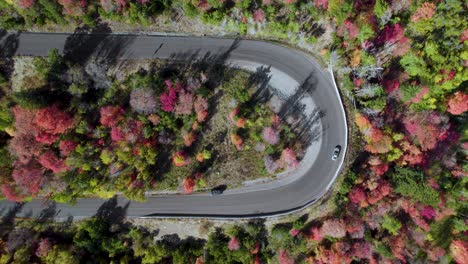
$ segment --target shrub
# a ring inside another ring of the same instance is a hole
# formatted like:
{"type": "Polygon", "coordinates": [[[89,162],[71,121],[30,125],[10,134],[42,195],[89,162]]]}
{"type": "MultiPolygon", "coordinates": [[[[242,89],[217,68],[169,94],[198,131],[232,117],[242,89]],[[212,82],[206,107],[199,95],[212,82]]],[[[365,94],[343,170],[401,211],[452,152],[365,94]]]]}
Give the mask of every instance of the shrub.
{"type": "Polygon", "coordinates": [[[197,161],[202,162],[205,160],[207,160],[211,158],[211,152],[207,151],[209,150],[204,150],[201,152],[197,153],[196,157],[197,161]]]}
{"type": "Polygon", "coordinates": [[[231,140],[232,142],[237,148],[239,150],[241,149],[243,141],[241,137],[238,135],[234,133],[231,133],[231,140]]]}
{"type": "Polygon", "coordinates": [[[195,185],[195,182],[193,178],[191,177],[186,177],[188,178],[184,178],[183,182],[184,192],[188,194],[192,193],[195,185]]]}
{"type": "Polygon", "coordinates": [[[194,142],[196,141],[196,134],[192,131],[189,132],[184,134],[183,137],[184,141],[184,145],[187,147],[190,147],[193,143],[194,142]]]}
{"type": "Polygon", "coordinates": [[[275,162],[271,156],[267,155],[263,158],[265,168],[268,173],[273,174],[274,174],[279,167],[277,162],[275,162]]]}
{"type": "Polygon", "coordinates": [[[298,160],[297,162],[296,154],[294,150],[290,148],[286,148],[282,151],[280,159],[283,163],[285,166],[282,167],[287,167],[288,169],[292,169],[296,168],[299,164],[298,160]]]}
{"type": "Polygon", "coordinates": [[[239,250],[240,246],[239,241],[237,237],[233,236],[229,241],[228,245],[228,249],[231,251],[239,250]]]}
{"type": "Polygon", "coordinates": [[[191,159],[187,157],[185,153],[183,151],[179,151],[173,154],[173,164],[178,167],[186,166],[186,165],[190,164],[191,160],[191,159]]]}
{"type": "Polygon", "coordinates": [[[267,142],[269,144],[274,145],[278,144],[279,140],[279,133],[272,127],[264,127],[262,131],[262,136],[266,143],[267,142]]]}

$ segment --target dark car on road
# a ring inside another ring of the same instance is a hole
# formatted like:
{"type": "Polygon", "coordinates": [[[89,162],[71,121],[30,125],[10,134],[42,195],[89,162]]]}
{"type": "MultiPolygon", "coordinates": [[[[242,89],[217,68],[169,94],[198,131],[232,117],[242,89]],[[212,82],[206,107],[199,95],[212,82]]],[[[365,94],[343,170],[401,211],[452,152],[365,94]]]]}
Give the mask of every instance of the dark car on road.
{"type": "Polygon", "coordinates": [[[339,145],[337,145],[334,149],[332,156],[332,160],[337,160],[338,156],[339,157],[341,150],[341,146],[339,145]]]}
{"type": "Polygon", "coordinates": [[[227,186],[225,185],[220,185],[216,187],[215,186],[212,190],[211,188],[211,196],[221,195],[227,188],[227,186]]]}

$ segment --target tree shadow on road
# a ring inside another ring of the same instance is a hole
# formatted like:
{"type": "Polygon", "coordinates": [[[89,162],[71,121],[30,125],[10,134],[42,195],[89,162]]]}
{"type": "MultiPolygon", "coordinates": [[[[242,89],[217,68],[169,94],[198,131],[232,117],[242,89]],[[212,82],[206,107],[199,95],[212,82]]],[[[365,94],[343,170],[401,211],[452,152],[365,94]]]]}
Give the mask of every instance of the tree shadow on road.
{"type": "Polygon", "coordinates": [[[0,213],[1,219],[2,219],[0,223],[0,237],[2,237],[9,233],[14,227],[15,221],[15,219],[18,213],[20,213],[25,204],[22,203],[15,203],[15,204],[7,209],[2,207],[2,211],[0,213]],[[4,214],[2,213],[6,210],[8,211],[4,214]]]}
{"type": "Polygon", "coordinates": [[[110,225],[115,224],[119,224],[123,223],[124,219],[125,219],[127,214],[127,210],[130,204],[128,200],[123,206],[119,206],[117,196],[114,196],[114,197],[108,200],[101,205],[97,211],[95,215],[95,217],[101,220],[109,223],[110,225]]]}
{"type": "Polygon", "coordinates": [[[10,58],[14,56],[19,46],[19,38],[20,34],[19,32],[15,33],[9,33],[5,31],[0,30],[0,58],[10,58]]]}
{"type": "Polygon", "coordinates": [[[251,97],[250,103],[257,104],[262,104],[266,103],[271,100],[273,94],[269,85],[271,78],[271,66],[265,67],[267,66],[258,66],[255,72],[253,72],[249,78],[248,83],[249,87],[256,89],[255,93],[251,97]]]}
{"type": "Polygon", "coordinates": [[[103,23],[93,28],[90,28],[86,26],[78,28],[66,40],[63,52],[65,59],[74,63],[78,63],[83,65],[87,63],[92,57],[96,57],[97,60],[107,65],[114,65],[118,59],[131,55],[130,51],[128,48],[135,40],[137,36],[127,35],[111,35],[112,31],[108,25],[103,23]]]}
{"type": "Polygon", "coordinates": [[[325,110],[315,107],[309,115],[305,113],[307,106],[302,100],[307,97],[313,98],[313,94],[318,87],[318,83],[313,72],[299,85],[299,86],[295,93],[287,98],[281,107],[278,114],[284,120],[290,119],[294,121],[290,125],[305,148],[320,139],[327,129],[320,125],[323,118],[326,114],[325,110]]]}
{"type": "Polygon", "coordinates": [[[12,59],[16,52],[19,46],[19,39],[20,33],[9,33],[0,29],[0,73],[5,74],[3,75],[10,76],[13,72],[13,63],[12,59]]]}

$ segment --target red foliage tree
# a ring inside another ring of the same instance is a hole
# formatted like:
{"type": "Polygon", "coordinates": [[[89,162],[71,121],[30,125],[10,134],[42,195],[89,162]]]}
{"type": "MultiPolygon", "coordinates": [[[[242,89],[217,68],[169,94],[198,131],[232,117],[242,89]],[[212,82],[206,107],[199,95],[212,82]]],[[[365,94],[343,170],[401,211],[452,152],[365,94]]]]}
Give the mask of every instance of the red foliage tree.
{"type": "Polygon", "coordinates": [[[116,126],[118,122],[122,120],[123,118],[122,113],[123,115],[124,111],[120,106],[105,106],[100,108],[100,123],[105,126],[107,127],[111,127],[116,126]]]}
{"type": "Polygon", "coordinates": [[[365,241],[354,242],[352,249],[353,255],[360,259],[370,259],[372,255],[372,246],[369,242],[365,241]]]}
{"type": "Polygon", "coordinates": [[[43,170],[41,165],[35,161],[32,160],[25,164],[21,163],[15,163],[15,167],[13,171],[12,176],[18,186],[22,188],[26,192],[32,194],[36,194],[39,190],[43,177],[43,170]]]}
{"type": "Polygon", "coordinates": [[[390,79],[384,79],[382,82],[382,84],[384,88],[387,93],[391,93],[398,90],[400,86],[400,84],[398,80],[390,79]]]}
{"type": "Polygon", "coordinates": [[[447,111],[452,114],[455,115],[460,115],[467,111],[468,111],[468,94],[459,91],[455,93],[449,98],[447,105],[447,111]]]}
{"type": "Polygon", "coordinates": [[[16,157],[18,162],[23,163],[28,163],[32,157],[40,155],[42,148],[36,141],[33,136],[29,135],[19,135],[21,136],[16,136],[10,140],[9,145],[9,151],[16,157]]]}
{"type": "Polygon", "coordinates": [[[439,247],[433,247],[426,251],[427,253],[428,259],[434,262],[439,262],[441,258],[445,256],[446,254],[446,252],[443,248],[439,247]]]}
{"type": "Polygon", "coordinates": [[[336,219],[329,219],[324,221],[322,226],[321,228],[321,232],[322,236],[327,236],[335,238],[341,238],[345,236],[346,235],[346,231],[345,226],[342,220],[336,219]]]}
{"type": "Polygon", "coordinates": [[[253,12],[253,21],[256,23],[260,23],[264,21],[265,19],[265,14],[263,10],[262,9],[258,9],[253,12]]]}
{"type": "Polygon", "coordinates": [[[23,108],[19,106],[16,106],[12,108],[13,115],[15,120],[15,136],[19,135],[23,135],[26,134],[35,136],[39,131],[38,127],[35,125],[34,121],[36,114],[36,110],[32,110],[23,108]]]}
{"type": "Polygon", "coordinates": [[[300,232],[300,230],[298,229],[292,228],[294,229],[291,229],[289,233],[290,233],[290,235],[294,237],[298,235],[300,232]]]}
{"type": "Polygon", "coordinates": [[[45,257],[52,249],[53,245],[50,239],[46,238],[45,239],[41,239],[38,244],[38,246],[36,250],[35,255],[39,257],[45,257]]]}
{"type": "Polygon", "coordinates": [[[401,143],[401,147],[404,152],[403,159],[403,160],[407,162],[411,165],[415,165],[420,164],[423,160],[423,154],[417,146],[413,145],[412,145],[407,141],[405,141],[401,143]]]}
{"type": "Polygon", "coordinates": [[[229,114],[229,118],[233,124],[235,124],[237,119],[239,118],[238,115],[240,111],[239,108],[236,108],[232,110],[229,114]]]}
{"type": "Polygon", "coordinates": [[[36,113],[35,117],[35,121],[36,125],[40,128],[42,132],[49,134],[54,135],[62,134],[74,126],[74,120],[72,116],[60,110],[57,105],[53,105],[39,110],[36,113]]]}
{"type": "Polygon", "coordinates": [[[58,2],[62,5],[64,9],[64,13],[73,16],[81,16],[83,13],[83,7],[84,9],[86,5],[86,1],[84,0],[79,1],[73,0],[58,0],[58,2]]]}
{"type": "Polygon", "coordinates": [[[296,168],[299,164],[298,160],[297,162],[296,154],[294,150],[290,148],[286,148],[282,151],[280,159],[283,164],[283,167],[287,167],[288,169],[292,169],[296,168]]]}
{"type": "Polygon", "coordinates": [[[231,143],[232,141],[233,145],[235,145],[238,150],[241,150],[242,149],[242,145],[243,141],[241,137],[238,135],[234,133],[231,133],[230,137],[231,139],[231,143]]]}
{"type": "Polygon", "coordinates": [[[34,0],[19,0],[18,2],[18,6],[23,9],[25,9],[29,8],[33,6],[35,2],[34,0]]]}
{"type": "Polygon", "coordinates": [[[281,249],[279,253],[279,260],[280,264],[294,264],[295,262],[293,258],[289,257],[287,251],[283,249],[281,249]]]}
{"type": "Polygon", "coordinates": [[[176,86],[175,88],[170,80],[166,80],[165,83],[167,87],[167,92],[162,93],[160,96],[161,109],[166,112],[172,112],[174,109],[176,103],[177,95],[177,94],[180,90],[179,91],[180,84],[176,82],[176,86]]]}
{"type": "Polygon", "coordinates": [[[433,219],[435,217],[436,213],[434,209],[430,206],[425,206],[421,209],[420,214],[421,216],[429,220],[433,219]]]}
{"type": "Polygon", "coordinates": [[[52,170],[54,173],[58,173],[67,171],[69,168],[65,163],[65,162],[57,157],[51,150],[45,152],[38,158],[38,162],[43,166],[48,169],[52,170]]]}
{"type": "Polygon", "coordinates": [[[186,133],[183,135],[184,143],[185,146],[190,147],[193,143],[194,141],[195,143],[197,136],[196,138],[196,134],[192,131],[191,131],[187,133],[186,133]]]}
{"type": "Polygon", "coordinates": [[[359,32],[359,29],[355,24],[348,20],[345,20],[343,23],[343,24],[346,29],[348,33],[348,35],[350,39],[354,39],[358,36],[359,32]]]}
{"type": "Polygon", "coordinates": [[[392,238],[390,243],[389,244],[391,251],[394,257],[395,257],[404,263],[406,263],[405,256],[405,241],[403,237],[402,236],[398,236],[392,238]]]}
{"type": "Polygon", "coordinates": [[[137,120],[129,120],[128,122],[124,122],[122,125],[122,131],[124,132],[125,136],[125,140],[131,143],[134,143],[138,141],[141,141],[143,137],[143,123],[137,120]]]}
{"type": "Polygon", "coordinates": [[[404,28],[399,24],[396,24],[392,25],[386,25],[380,33],[376,40],[376,44],[378,45],[382,45],[386,43],[390,43],[391,44],[396,43],[404,38],[404,28]]]}
{"type": "Polygon", "coordinates": [[[193,178],[191,177],[186,177],[185,179],[184,177],[183,184],[184,192],[188,194],[192,193],[195,185],[195,182],[193,178]]]}
{"type": "Polygon", "coordinates": [[[465,264],[468,259],[468,242],[466,241],[460,240],[456,239],[458,240],[453,240],[450,246],[450,251],[455,260],[457,264],[465,264]]]}
{"type": "Polygon", "coordinates": [[[381,180],[380,179],[379,184],[377,188],[377,191],[381,193],[383,196],[387,196],[392,192],[392,188],[389,182],[385,180],[381,180]]]}
{"type": "Polygon", "coordinates": [[[78,144],[78,143],[75,142],[71,140],[61,140],[59,144],[59,149],[62,156],[68,156],[74,151],[78,144]]]}
{"type": "Polygon", "coordinates": [[[53,144],[54,142],[58,140],[59,136],[57,135],[50,134],[45,132],[38,132],[40,133],[36,135],[35,140],[40,143],[42,144],[49,145],[53,144]]]}
{"type": "Polygon", "coordinates": [[[316,0],[315,2],[314,0],[314,4],[318,9],[327,10],[328,8],[328,0],[316,0]]]}
{"type": "Polygon", "coordinates": [[[349,192],[348,196],[351,202],[359,205],[362,207],[366,207],[368,206],[366,193],[364,189],[362,187],[356,186],[352,188],[353,189],[349,192]]]}
{"type": "Polygon", "coordinates": [[[239,249],[240,248],[240,244],[238,238],[234,236],[233,236],[228,243],[228,248],[230,251],[234,251],[239,249]]]}
{"type": "Polygon", "coordinates": [[[365,227],[364,223],[363,222],[360,218],[356,217],[355,218],[351,218],[345,219],[346,226],[346,230],[350,235],[351,237],[355,239],[359,239],[364,237],[365,227]]]}
{"type": "Polygon", "coordinates": [[[7,200],[12,201],[18,202],[22,202],[25,198],[23,195],[19,194],[17,190],[12,186],[7,184],[3,184],[2,186],[1,184],[1,189],[4,196],[7,200]]]}
{"type": "Polygon", "coordinates": [[[278,127],[281,123],[281,119],[278,115],[274,114],[271,117],[271,122],[273,127],[278,127]]]}
{"type": "Polygon", "coordinates": [[[448,127],[444,127],[439,116],[435,114],[429,112],[421,113],[414,114],[416,113],[411,113],[404,117],[403,122],[408,133],[411,138],[416,139],[420,146],[423,151],[431,150],[435,148],[438,141],[442,139],[443,136],[446,132],[448,127]]]}
{"type": "Polygon", "coordinates": [[[309,233],[309,239],[313,241],[320,241],[322,240],[322,236],[321,233],[320,228],[314,226],[310,228],[309,233]]]}
{"type": "Polygon", "coordinates": [[[381,176],[387,172],[389,168],[389,165],[387,164],[380,164],[378,165],[372,166],[371,169],[376,175],[381,176]]]}
{"type": "Polygon", "coordinates": [[[244,128],[246,124],[246,119],[244,118],[239,118],[236,122],[236,126],[240,128],[244,128]]]}
{"type": "Polygon", "coordinates": [[[402,209],[409,215],[415,224],[416,224],[422,229],[426,231],[429,231],[430,227],[426,220],[422,218],[416,204],[406,199],[402,200],[401,205],[402,209]]]}
{"type": "Polygon", "coordinates": [[[113,141],[117,142],[125,140],[125,135],[123,131],[119,127],[115,126],[116,127],[112,127],[110,132],[111,138],[113,141]]]}
{"type": "Polygon", "coordinates": [[[424,2],[426,3],[422,3],[420,7],[415,11],[411,17],[412,22],[416,22],[420,20],[427,20],[431,18],[432,18],[435,13],[435,11],[436,7],[434,3],[428,2],[424,2]]]}
{"type": "Polygon", "coordinates": [[[175,153],[174,152],[173,159],[173,164],[178,167],[185,166],[191,163],[191,159],[187,157],[185,153],[183,151],[179,151],[175,153]]]}

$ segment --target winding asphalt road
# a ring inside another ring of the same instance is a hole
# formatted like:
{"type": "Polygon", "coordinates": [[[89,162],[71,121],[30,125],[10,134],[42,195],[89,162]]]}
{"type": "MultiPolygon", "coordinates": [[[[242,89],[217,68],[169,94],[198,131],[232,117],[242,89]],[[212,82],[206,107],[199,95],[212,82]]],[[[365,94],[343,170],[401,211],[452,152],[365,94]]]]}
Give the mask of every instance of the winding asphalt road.
{"type": "MultiPolygon", "coordinates": [[[[208,54],[224,54],[225,63],[247,69],[254,70],[260,66],[270,67],[271,77],[269,84],[282,101],[284,111],[303,103],[308,113],[319,110],[324,114],[312,124],[320,133],[311,145],[306,158],[302,162],[298,173],[291,173],[290,177],[285,176],[274,182],[238,190],[228,190],[223,195],[211,197],[207,194],[181,195],[171,195],[151,197],[145,202],[130,202],[127,211],[127,217],[211,217],[244,218],[271,216],[289,213],[309,205],[326,193],[341,170],[345,156],[347,143],[347,127],[344,109],[331,73],[319,65],[309,56],[299,51],[262,41],[223,39],[223,38],[161,36],[153,35],[82,35],[31,33],[22,33],[15,36],[5,35],[0,39],[0,45],[5,53],[12,55],[46,56],[49,50],[55,48],[62,52],[67,41],[74,40],[73,45],[66,45],[85,55],[89,50],[100,56],[110,56],[123,59],[154,58],[168,59],[179,53],[178,59],[194,53],[198,58],[208,54]],[[342,145],[341,155],[335,162],[331,158],[333,150],[336,145],[342,145]]],[[[94,215],[104,200],[98,199],[79,199],[75,205],[57,204],[58,217],[84,217],[94,215]]],[[[23,216],[29,213],[36,216],[44,206],[42,200],[33,200],[25,205],[22,211],[23,216]]],[[[13,206],[11,202],[1,201],[0,210],[13,206]]],[[[127,200],[119,198],[119,204],[126,204],[127,200]]],[[[302,122],[307,122],[307,115],[302,122]]]]}

